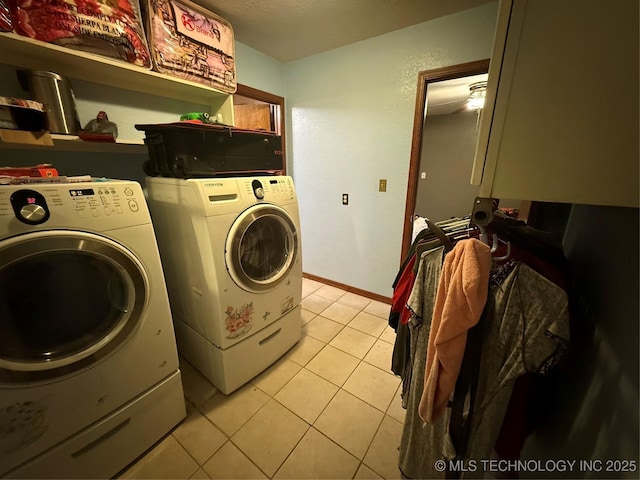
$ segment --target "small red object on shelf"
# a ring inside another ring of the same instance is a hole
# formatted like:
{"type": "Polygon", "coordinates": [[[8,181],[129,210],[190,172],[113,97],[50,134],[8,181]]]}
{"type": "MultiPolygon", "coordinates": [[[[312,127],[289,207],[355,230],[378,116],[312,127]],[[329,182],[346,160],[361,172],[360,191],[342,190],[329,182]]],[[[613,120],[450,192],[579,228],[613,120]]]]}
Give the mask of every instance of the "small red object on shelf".
{"type": "Polygon", "coordinates": [[[57,169],[48,164],[40,164],[35,166],[25,167],[0,167],[0,175],[5,176],[13,176],[20,177],[18,176],[37,177],[59,177],[57,169]]]}
{"type": "Polygon", "coordinates": [[[113,134],[109,133],[93,133],[85,131],[80,131],[82,132],[78,132],[78,136],[81,140],[85,141],[94,142],[100,142],[115,143],[116,140],[113,134]]]}

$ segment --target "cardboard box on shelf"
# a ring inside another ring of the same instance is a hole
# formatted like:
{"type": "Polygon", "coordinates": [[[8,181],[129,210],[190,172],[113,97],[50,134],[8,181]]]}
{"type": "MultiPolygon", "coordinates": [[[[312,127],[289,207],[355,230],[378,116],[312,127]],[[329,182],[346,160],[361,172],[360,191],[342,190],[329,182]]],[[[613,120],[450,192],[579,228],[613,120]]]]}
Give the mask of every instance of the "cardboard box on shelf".
{"type": "Polygon", "coordinates": [[[0,129],[11,130],[32,131],[37,132],[43,130],[47,130],[46,115],[46,111],[43,104],[32,100],[0,96],[0,129]]]}
{"type": "Polygon", "coordinates": [[[28,131],[8,129],[0,129],[0,143],[5,143],[26,144],[31,145],[52,146],[54,145],[53,141],[48,131],[28,131]]]}

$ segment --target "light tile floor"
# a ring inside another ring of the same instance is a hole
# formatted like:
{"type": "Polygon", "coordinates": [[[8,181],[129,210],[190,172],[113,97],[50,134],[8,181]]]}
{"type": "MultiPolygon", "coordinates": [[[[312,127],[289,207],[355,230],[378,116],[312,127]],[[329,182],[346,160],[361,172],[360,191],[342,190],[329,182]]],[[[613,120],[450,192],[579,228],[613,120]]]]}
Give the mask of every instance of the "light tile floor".
{"type": "Polygon", "coordinates": [[[404,414],[400,399],[400,378],[389,372],[395,334],[388,326],[389,305],[304,278],[302,303],[303,333],[301,341],[271,367],[231,395],[222,394],[185,361],[181,363],[188,415],[183,422],[122,474],[120,478],[225,479],[254,479],[263,478],[286,479],[399,479],[398,450],[404,414]]]}

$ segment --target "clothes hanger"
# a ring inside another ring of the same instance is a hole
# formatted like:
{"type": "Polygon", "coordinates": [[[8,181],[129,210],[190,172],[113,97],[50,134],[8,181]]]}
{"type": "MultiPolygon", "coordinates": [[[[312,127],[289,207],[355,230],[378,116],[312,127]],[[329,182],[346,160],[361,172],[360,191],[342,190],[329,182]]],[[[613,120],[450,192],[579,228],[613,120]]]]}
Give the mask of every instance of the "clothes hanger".
{"type": "Polygon", "coordinates": [[[426,217],[424,218],[429,228],[436,236],[441,242],[447,252],[453,248],[453,244],[451,240],[443,231],[439,226],[426,217]]]}
{"type": "Polygon", "coordinates": [[[427,251],[442,245],[444,246],[446,252],[450,251],[453,247],[453,243],[449,237],[445,234],[439,226],[426,217],[422,217],[427,223],[430,233],[434,234],[437,238],[434,238],[430,236],[425,237],[425,239],[418,242],[415,248],[416,261],[413,269],[416,273],[419,265],[419,260],[422,254],[427,251]]]}
{"type": "Polygon", "coordinates": [[[430,240],[425,240],[417,244],[415,252],[416,256],[416,259],[419,259],[423,253],[434,248],[436,248],[442,245],[442,242],[438,239],[432,239],[430,240]]]}

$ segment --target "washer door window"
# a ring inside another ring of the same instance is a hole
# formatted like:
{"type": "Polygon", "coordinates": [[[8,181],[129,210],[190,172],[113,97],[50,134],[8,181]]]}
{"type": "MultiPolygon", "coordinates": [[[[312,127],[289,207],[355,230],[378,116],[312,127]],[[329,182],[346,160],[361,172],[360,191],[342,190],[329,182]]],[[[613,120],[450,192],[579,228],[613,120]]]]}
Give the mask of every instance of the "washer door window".
{"type": "Polygon", "coordinates": [[[274,288],[286,278],[294,263],[298,248],[298,239],[295,225],[286,211],[275,206],[256,205],[246,210],[238,218],[229,231],[226,246],[226,262],[229,273],[238,286],[252,292],[265,292],[274,288]]]}
{"type": "Polygon", "coordinates": [[[49,231],[19,236],[0,244],[0,367],[0,382],[18,383],[53,379],[93,364],[123,343],[137,326],[146,303],[147,282],[142,267],[136,258],[119,244],[93,234],[49,231]]]}

